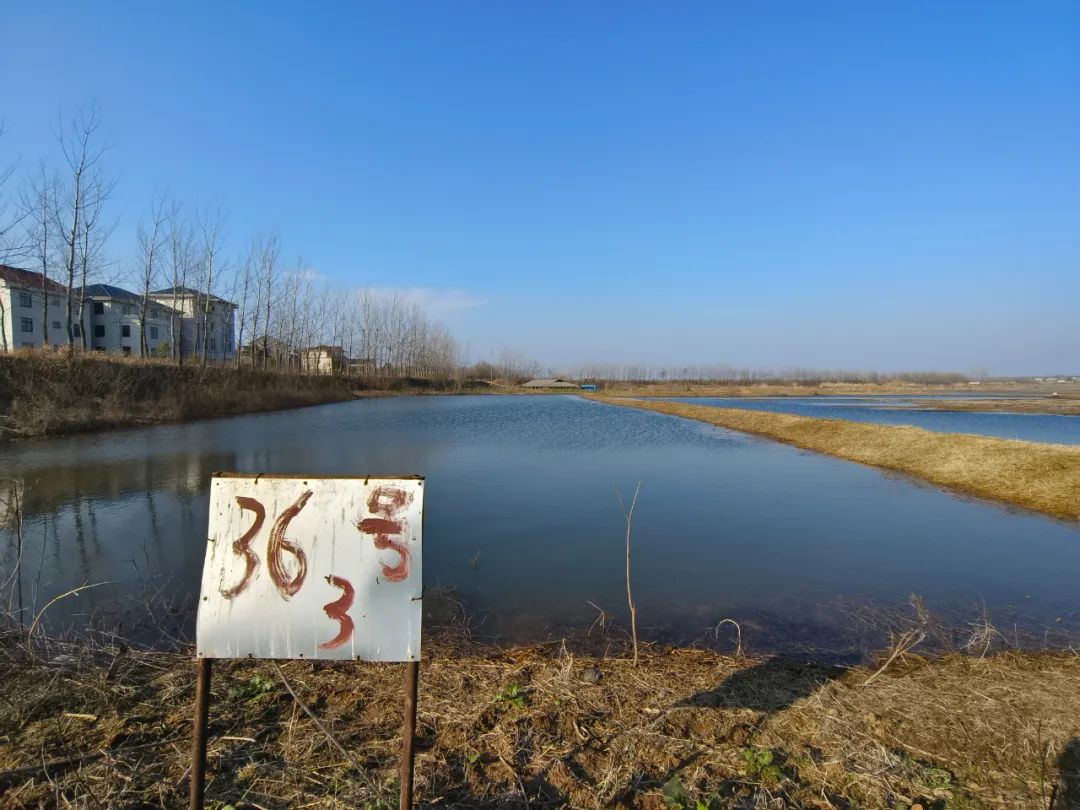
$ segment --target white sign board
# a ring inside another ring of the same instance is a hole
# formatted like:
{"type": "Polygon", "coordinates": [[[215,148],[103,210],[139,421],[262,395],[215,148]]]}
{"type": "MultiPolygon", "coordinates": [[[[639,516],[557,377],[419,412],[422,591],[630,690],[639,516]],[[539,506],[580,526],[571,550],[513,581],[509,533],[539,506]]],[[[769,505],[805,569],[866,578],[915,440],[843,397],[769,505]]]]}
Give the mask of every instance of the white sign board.
{"type": "Polygon", "coordinates": [[[198,657],[404,661],[419,661],[422,611],[422,554],[423,479],[417,478],[315,478],[216,474],[211,483],[209,530],[197,620],[197,653],[198,657]]]}

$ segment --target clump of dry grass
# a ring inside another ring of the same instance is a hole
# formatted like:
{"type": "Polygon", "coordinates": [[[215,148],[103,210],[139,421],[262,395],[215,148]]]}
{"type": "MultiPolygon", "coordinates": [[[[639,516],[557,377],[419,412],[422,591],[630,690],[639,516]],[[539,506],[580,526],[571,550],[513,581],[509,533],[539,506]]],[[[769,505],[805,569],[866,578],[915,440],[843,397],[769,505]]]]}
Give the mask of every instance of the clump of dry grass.
{"type": "MultiPolygon", "coordinates": [[[[1075,653],[1039,654],[1002,653],[976,658],[953,655],[935,660],[899,655],[867,686],[875,665],[850,669],[684,649],[643,646],[637,667],[626,657],[577,656],[566,643],[503,650],[474,645],[461,636],[443,635],[427,647],[422,671],[418,723],[417,796],[422,806],[471,807],[734,807],[975,807],[1047,808],[1057,783],[1060,809],[1080,791],[1080,658],[1075,653]]],[[[152,652],[129,649],[112,637],[74,644],[35,640],[13,630],[0,642],[0,789],[7,807],[181,806],[186,790],[194,672],[191,651],[152,652]]],[[[388,807],[392,805],[403,700],[400,665],[219,661],[212,690],[208,799],[241,807],[388,807]]]]}
{"type": "Polygon", "coordinates": [[[938,433],[913,427],[881,425],[740,409],[718,408],[674,402],[648,401],[597,396],[598,401],[688,418],[768,438],[856,462],[902,472],[954,490],[1031,509],[1062,518],[1075,519],[1080,515],[1080,447],[1019,441],[963,434],[938,433]]]}

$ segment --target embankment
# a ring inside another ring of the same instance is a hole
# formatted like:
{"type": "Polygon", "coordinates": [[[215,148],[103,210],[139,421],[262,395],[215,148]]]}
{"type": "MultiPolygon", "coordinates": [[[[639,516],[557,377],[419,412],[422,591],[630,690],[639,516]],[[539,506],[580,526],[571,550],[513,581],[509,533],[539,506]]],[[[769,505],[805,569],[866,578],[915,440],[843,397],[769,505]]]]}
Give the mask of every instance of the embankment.
{"type": "Polygon", "coordinates": [[[118,359],[80,353],[74,357],[36,352],[24,352],[0,357],[0,436],[46,436],[116,427],[180,421],[297,407],[351,399],[354,395],[349,381],[327,376],[306,376],[220,367],[201,367],[196,361],[181,367],[163,361],[118,359]]]}
{"type": "MultiPolygon", "coordinates": [[[[636,669],[625,657],[578,657],[556,646],[494,650],[428,647],[420,676],[416,797],[423,807],[555,808],[842,807],[890,810],[897,808],[1067,808],[1080,798],[1080,656],[1002,652],[983,657],[895,658],[883,672],[876,665],[846,669],[685,649],[646,648],[636,669]]],[[[179,807],[185,804],[194,686],[192,652],[140,652],[108,640],[95,646],[33,643],[21,631],[0,644],[0,789],[6,807],[179,807]]],[[[394,807],[403,699],[401,665],[346,663],[223,661],[214,666],[210,715],[208,807],[394,807]]]]}
{"type": "Polygon", "coordinates": [[[957,491],[1030,509],[1065,519],[1080,517],[1080,447],[1034,443],[963,434],[939,433],[912,427],[879,425],[749,410],[592,395],[592,400],[692,419],[759,436],[848,460],[905,473],[957,491]]]}
{"type": "Polygon", "coordinates": [[[1043,397],[1038,398],[987,400],[948,399],[938,400],[924,400],[918,403],[918,407],[929,410],[941,410],[954,411],[1044,414],[1071,416],[1080,416],[1080,398],[1057,398],[1043,397]]]}

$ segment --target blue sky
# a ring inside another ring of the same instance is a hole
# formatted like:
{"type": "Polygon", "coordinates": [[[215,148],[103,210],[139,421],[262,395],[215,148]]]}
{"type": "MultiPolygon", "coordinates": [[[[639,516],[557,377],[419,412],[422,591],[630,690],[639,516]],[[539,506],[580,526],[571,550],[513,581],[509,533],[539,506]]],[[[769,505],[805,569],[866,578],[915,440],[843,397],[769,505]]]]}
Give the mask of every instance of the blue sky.
{"type": "Polygon", "coordinates": [[[474,358],[509,350],[554,364],[595,361],[778,367],[990,370],[995,373],[1080,373],[1080,3],[993,3],[447,2],[319,4],[313,3],[8,3],[0,52],[0,113],[9,128],[0,156],[28,167],[54,151],[50,131],[59,114],[97,103],[111,144],[107,166],[120,177],[111,206],[119,221],[110,249],[121,266],[132,251],[136,221],[154,194],[166,190],[193,204],[223,207],[234,252],[256,231],[277,228],[285,251],[339,284],[413,288],[454,330],[474,358]]]}

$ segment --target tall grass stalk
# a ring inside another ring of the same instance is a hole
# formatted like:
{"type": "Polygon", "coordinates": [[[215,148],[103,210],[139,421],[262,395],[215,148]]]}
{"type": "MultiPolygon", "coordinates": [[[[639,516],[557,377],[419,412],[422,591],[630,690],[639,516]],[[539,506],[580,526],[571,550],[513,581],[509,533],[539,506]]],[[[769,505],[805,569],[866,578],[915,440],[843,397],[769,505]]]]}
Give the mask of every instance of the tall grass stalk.
{"type": "Polygon", "coordinates": [[[636,627],[636,607],[632,597],[631,578],[631,539],[633,515],[641,486],[640,480],[636,486],[632,500],[628,509],[617,486],[615,488],[615,492],[620,504],[626,524],[625,545],[625,578],[628,606],[630,615],[633,650],[633,665],[637,667],[639,658],[638,653],[638,643],[636,627]]]}

